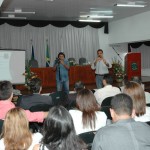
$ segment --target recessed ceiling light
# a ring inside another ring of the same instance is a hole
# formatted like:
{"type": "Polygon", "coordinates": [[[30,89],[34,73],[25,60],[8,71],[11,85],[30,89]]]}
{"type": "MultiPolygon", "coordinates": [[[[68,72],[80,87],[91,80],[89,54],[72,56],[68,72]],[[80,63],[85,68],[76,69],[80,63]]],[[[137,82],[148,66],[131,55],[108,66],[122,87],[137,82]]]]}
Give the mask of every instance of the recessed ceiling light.
{"type": "Polygon", "coordinates": [[[111,16],[99,15],[82,15],[79,17],[84,18],[113,18],[115,16],[111,16]]]}
{"type": "Polygon", "coordinates": [[[25,17],[18,17],[14,16],[16,17],[0,17],[2,19],[28,19],[25,17]]]}
{"type": "Polygon", "coordinates": [[[3,11],[0,13],[9,14],[35,14],[35,12],[23,12],[22,9],[16,9],[13,11],[3,11]]]}
{"type": "Polygon", "coordinates": [[[83,22],[101,22],[101,20],[95,20],[85,19],[81,19],[78,21],[83,22]]]}
{"type": "Polygon", "coordinates": [[[111,10],[102,11],[98,10],[92,10],[89,12],[93,13],[97,13],[108,14],[112,14],[114,12],[111,10]]]}
{"type": "Polygon", "coordinates": [[[124,4],[118,3],[113,6],[126,7],[145,7],[147,5],[141,4],[137,4],[134,2],[129,2],[126,4],[124,4]]]}

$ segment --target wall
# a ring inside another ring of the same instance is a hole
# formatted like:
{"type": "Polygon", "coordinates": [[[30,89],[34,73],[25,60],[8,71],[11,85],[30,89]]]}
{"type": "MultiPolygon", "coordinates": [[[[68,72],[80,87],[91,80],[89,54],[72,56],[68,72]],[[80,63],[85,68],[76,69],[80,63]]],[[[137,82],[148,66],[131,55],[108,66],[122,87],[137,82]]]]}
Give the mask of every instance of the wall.
{"type": "Polygon", "coordinates": [[[109,44],[120,43],[125,43],[137,41],[142,41],[149,40],[150,38],[150,21],[149,17],[150,15],[150,11],[136,15],[123,19],[109,23],[109,44]]]}
{"type": "Polygon", "coordinates": [[[110,45],[109,42],[110,34],[103,34],[103,28],[102,28],[98,30],[99,38],[99,43],[100,47],[104,52],[104,56],[106,60],[109,60],[109,62],[112,62],[112,59],[114,59],[118,60],[122,62],[122,65],[124,65],[124,57],[125,55],[128,51],[128,45],[127,43],[113,44],[110,45]]]}

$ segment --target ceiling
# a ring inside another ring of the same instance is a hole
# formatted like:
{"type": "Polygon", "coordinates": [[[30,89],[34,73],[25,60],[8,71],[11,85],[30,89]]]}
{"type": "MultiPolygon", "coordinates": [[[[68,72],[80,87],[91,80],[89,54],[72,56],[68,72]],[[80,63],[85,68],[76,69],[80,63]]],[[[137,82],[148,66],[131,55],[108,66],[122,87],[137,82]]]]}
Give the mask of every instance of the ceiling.
{"type": "MultiPolygon", "coordinates": [[[[20,9],[24,12],[35,12],[35,14],[15,14],[16,17],[27,17],[27,20],[42,20],[69,21],[76,21],[78,20],[80,15],[88,15],[86,16],[93,15],[97,15],[97,12],[90,12],[93,11],[113,11],[106,15],[113,15],[114,17],[115,18],[107,19],[99,19],[102,21],[107,21],[109,22],[127,17],[144,12],[149,11],[150,9],[150,0],[52,0],[4,0],[1,7],[1,12],[0,17],[7,17],[7,16],[12,14],[13,13],[6,14],[2,12],[7,11],[13,11],[16,9],[20,9]],[[114,4],[119,3],[126,3],[130,1],[131,2],[135,2],[139,4],[146,4],[147,6],[143,8],[134,8],[120,7],[114,6],[114,4]]],[[[100,15],[105,15],[102,13],[100,13],[100,15]]]]}

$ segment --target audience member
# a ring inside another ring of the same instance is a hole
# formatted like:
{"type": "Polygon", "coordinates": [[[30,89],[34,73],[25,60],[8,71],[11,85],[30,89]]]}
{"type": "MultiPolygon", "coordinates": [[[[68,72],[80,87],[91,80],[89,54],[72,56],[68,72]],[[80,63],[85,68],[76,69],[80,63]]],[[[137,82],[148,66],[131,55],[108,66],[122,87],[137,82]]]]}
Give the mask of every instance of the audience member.
{"type": "Polygon", "coordinates": [[[0,146],[0,150],[32,150],[34,145],[39,143],[42,138],[42,135],[39,133],[32,134],[29,129],[29,123],[26,116],[25,111],[21,108],[17,108],[17,107],[8,111],[5,118],[3,126],[2,134],[1,135],[0,146]]]}
{"type": "MultiPolygon", "coordinates": [[[[135,76],[131,78],[131,82],[132,81],[139,83],[142,87],[144,90],[144,84],[142,84],[141,78],[137,76],[135,76]]],[[[145,92],[146,104],[150,104],[150,93],[145,91],[143,92],[145,92]]]]}
{"type": "Polygon", "coordinates": [[[73,120],[75,127],[76,133],[78,134],[90,131],[98,130],[100,128],[106,125],[106,122],[107,118],[104,112],[99,111],[99,109],[100,109],[92,92],[93,91],[91,91],[87,89],[82,89],[77,95],[76,103],[77,107],[77,110],[71,110],[69,111],[73,119],[73,120]]]}
{"type": "Polygon", "coordinates": [[[140,84],[139,84],[135,82],[131,81],[127,83],[126,82],[123,92],[124,93],[128,94],[132,99],[133,101],[133,106],[135,110],[135,113],[136,115],[134,119],[137,121],[145,122],[150,121],[150,107],[146,107],[146,103],[144,90],[143,89],[140,84]]]}
{"type": "Polygon", "coordinates": [[[50,105],[52,106],[53,104],[51,96],[47,96],[43,95],[40,94],[42,90],[42,83],[40,79],[38,78],[35,78],[31,79],[30,85],[31,91],[34,93],[30,95],[25,95],[21,97],[18,103],[18,107],[19,106],[24,109],[28,110],[33,106],[35,106],[41,104],[45,104],[50,105]]]}
{"type": "Polygon", "coordinates": [[[82,150],[87,147],[86,146],[78,137],[75,133],[74,124],[73,126],[73,121],[68,111],[62,106],[54,106],[56,107],[52,107],[49,111],[48,116],[45,121],[44,123],[43,132],[43,137],[41,143],[42,144],[35,145],[34,149],[32,150],[82,150]]]}
{"type": "Polygon", "coordinates": [[[135,112],[133,108],[133,103],[131,97],[127,95],[122,93],[117,95],[113,98],[111,102],[111,106],[112,106],[110,110],[112,118],[114,123],[110,125],[108,125],[100,129],[99,129],[94,138],[93,144],[92,146],[92,150],[149,150],[150,148],[150,126],[145,123],[139,122],[134,121],[133,117],[135,112]]]}
{"type": "Polygon", "coordinates": [[[103,82],[104,87],[100,89],[97,90],[94,94],[94,95],[96,98],[97,102],[101,105],[102,102],[105,98],[115,96],[117,94],[121,93],[120,89],[117,87],[112,86],[113,82],[113,79],[111,75],[107,74],[108,75],[104,75],[103,82]]]}
{"type": "Polygon", "coordinates": [[[76,101],[77,93],[86,87],[84,86],[83,82],[79,81],[75,83],[74,88],[74,93],[70,93],[68,96],[69,101],[70,105],[69,103],[70,107],[75,107],[76,105],[76,101]]]}
{"type": "MultiPolygon", "coordinates": [[[[10,109],[15,108],[15,106],[11,101],[13,97],[13,89],[12,85],[10,81],[0,81],[0,119],[4,119],[6,114],[10,109]]],[[[47,112],[36,112],[32,113],[28,110],[25,111],[25,112],[29,121],[34,122],[43,122],[44,118],[47,117],[47,112]]]]}

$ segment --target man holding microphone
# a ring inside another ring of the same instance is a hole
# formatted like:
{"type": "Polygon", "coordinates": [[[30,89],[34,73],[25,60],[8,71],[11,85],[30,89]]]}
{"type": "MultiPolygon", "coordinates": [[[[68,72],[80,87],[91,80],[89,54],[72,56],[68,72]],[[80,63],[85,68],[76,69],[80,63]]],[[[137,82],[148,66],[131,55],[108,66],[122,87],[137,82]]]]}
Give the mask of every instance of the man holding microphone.
{"type": "Polygon", "coordinates": [[[102,82],[103,78],[104,75],[109,73],[108,69],[110,66],[110,64],[104,59],[103,55],[103,51],[102,49],[98,49],[97,52],[97,56],[98,56],[94,61],[92,64],[91,68],[94,69],[95,69],[96,81],[96,85],[98,89],[102,88],[103,86],[102,82]]]}
{"type": "Polygon", "coordinates": [[[65,58],[65,54],[62,52],[60,52],[54,63],[54,67],[53,65],[55,72],[56,70],[56,79],[57,91],[60,91],[65,90],[63,91],[67,93],[68,95],[69,93],[69,78],[68,73],[69,67],[69,63],[65,58]]]}

